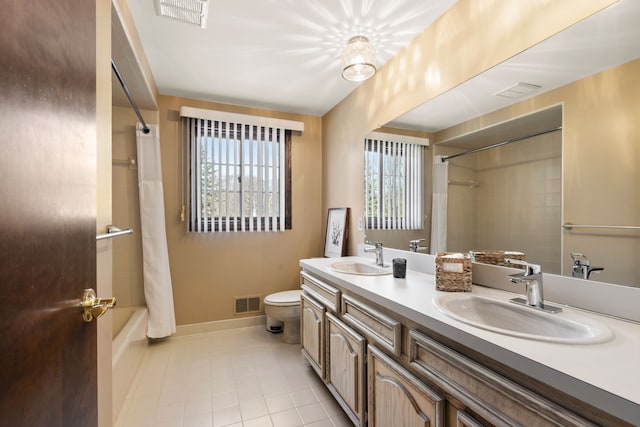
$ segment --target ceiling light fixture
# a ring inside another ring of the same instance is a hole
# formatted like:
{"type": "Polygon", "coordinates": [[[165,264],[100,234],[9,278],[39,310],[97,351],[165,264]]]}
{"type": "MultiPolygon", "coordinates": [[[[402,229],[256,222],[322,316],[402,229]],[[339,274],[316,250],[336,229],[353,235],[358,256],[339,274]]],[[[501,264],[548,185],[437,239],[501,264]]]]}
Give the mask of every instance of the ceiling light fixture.
{"type": "Polygon", "coordinates": [[[360,82],[366,80],[374,75],[376,71],[375,60],[375,50],[366,37],[362,36],[356,36],[351,38],[345,47],[342,57],[342,77],[350,81],[360,82]]]}

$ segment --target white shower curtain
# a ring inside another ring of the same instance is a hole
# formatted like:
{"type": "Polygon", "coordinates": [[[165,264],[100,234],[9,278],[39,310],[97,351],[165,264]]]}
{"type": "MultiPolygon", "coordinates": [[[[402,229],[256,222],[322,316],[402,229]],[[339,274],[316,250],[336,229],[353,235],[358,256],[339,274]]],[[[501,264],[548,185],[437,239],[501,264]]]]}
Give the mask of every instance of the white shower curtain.
{"type": "Polygon", "coordinates": [[[447,247],[447,204],[448,182],[448,162],[442,162],[442,156],[434,156],[433,175],[432,217],[431,228],[431,253],[434,254],[441,252],[446,251],[447,247]]]}
{"type": "Polygon", "coordinates": [[[137,141],[138,180],[140,205],[142,242],[143,250],[143,273],[145,298],[149,314],[147,333],[148,338],[160,338],[167,337],[176,332],[175,316],[166,235],[161,160],[158,129],[158,125],[149,125],[150,131],[147,135],[142,132],[142,126],[139,122],[136,129],[137,141]]]}

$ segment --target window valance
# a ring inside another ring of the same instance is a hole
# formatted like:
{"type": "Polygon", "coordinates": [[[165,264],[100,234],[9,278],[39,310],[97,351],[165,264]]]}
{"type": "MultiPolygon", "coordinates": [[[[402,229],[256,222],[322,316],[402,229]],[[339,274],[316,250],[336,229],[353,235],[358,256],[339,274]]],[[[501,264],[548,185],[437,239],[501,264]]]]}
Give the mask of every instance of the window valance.
{"type": "Polygon", "coordinates": [[[396,143],[409,144],[416,145],[429,146],[429,139],[420,137],[410,136],[395,134],[380,132],[370,132],[366,137],[367,139],[387,142],[392,141],[396,143]]]}
{"type": "Polygon", "coordinates": [[[184,117],[208,120],[220,121],[232,123],[242,123],[242,124],[286,129],[294,131],[304,132],[304,123],[299,121],[288,120],[269,117],[234,113],[203,109],[185,106],[180,107],[180,116],[184,117]]]}

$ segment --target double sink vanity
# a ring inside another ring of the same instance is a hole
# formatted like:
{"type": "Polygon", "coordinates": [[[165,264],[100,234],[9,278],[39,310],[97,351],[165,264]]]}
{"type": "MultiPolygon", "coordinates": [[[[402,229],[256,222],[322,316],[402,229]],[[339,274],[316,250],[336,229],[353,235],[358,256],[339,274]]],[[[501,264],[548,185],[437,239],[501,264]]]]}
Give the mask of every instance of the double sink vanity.
{"type": "Polygon", "coordinates": [[[640,324],[561,305],[562,312],[551,314],[510,303],[513,293],[490,287],[473,285],[472,292],[437,292],[433,274],[407,269],[406,279],[393,278],[388,267],[378,267],[372,259],[363,257],[301,259],[301,341],[303,354],[356,426],[454,426],[458,427],[532,425],[582,426],[597,425],[640,425],[640,324]]]}

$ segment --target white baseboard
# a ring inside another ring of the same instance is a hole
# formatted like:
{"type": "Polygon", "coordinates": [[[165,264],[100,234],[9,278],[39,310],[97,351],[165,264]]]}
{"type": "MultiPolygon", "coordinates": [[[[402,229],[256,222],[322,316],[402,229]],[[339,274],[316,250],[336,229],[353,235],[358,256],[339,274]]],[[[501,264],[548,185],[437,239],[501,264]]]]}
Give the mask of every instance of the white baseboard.
{"type": "Polygon", "coordinates": [[[221,331],[255,326],[266,325],[266,315],[259,315],[261,316],[245,317],[234,319],[230,319],[192,324],[182,325],[178,325],[176,328],[176,332],[173,336],[177,337],[202,333],[221,331]]]}

